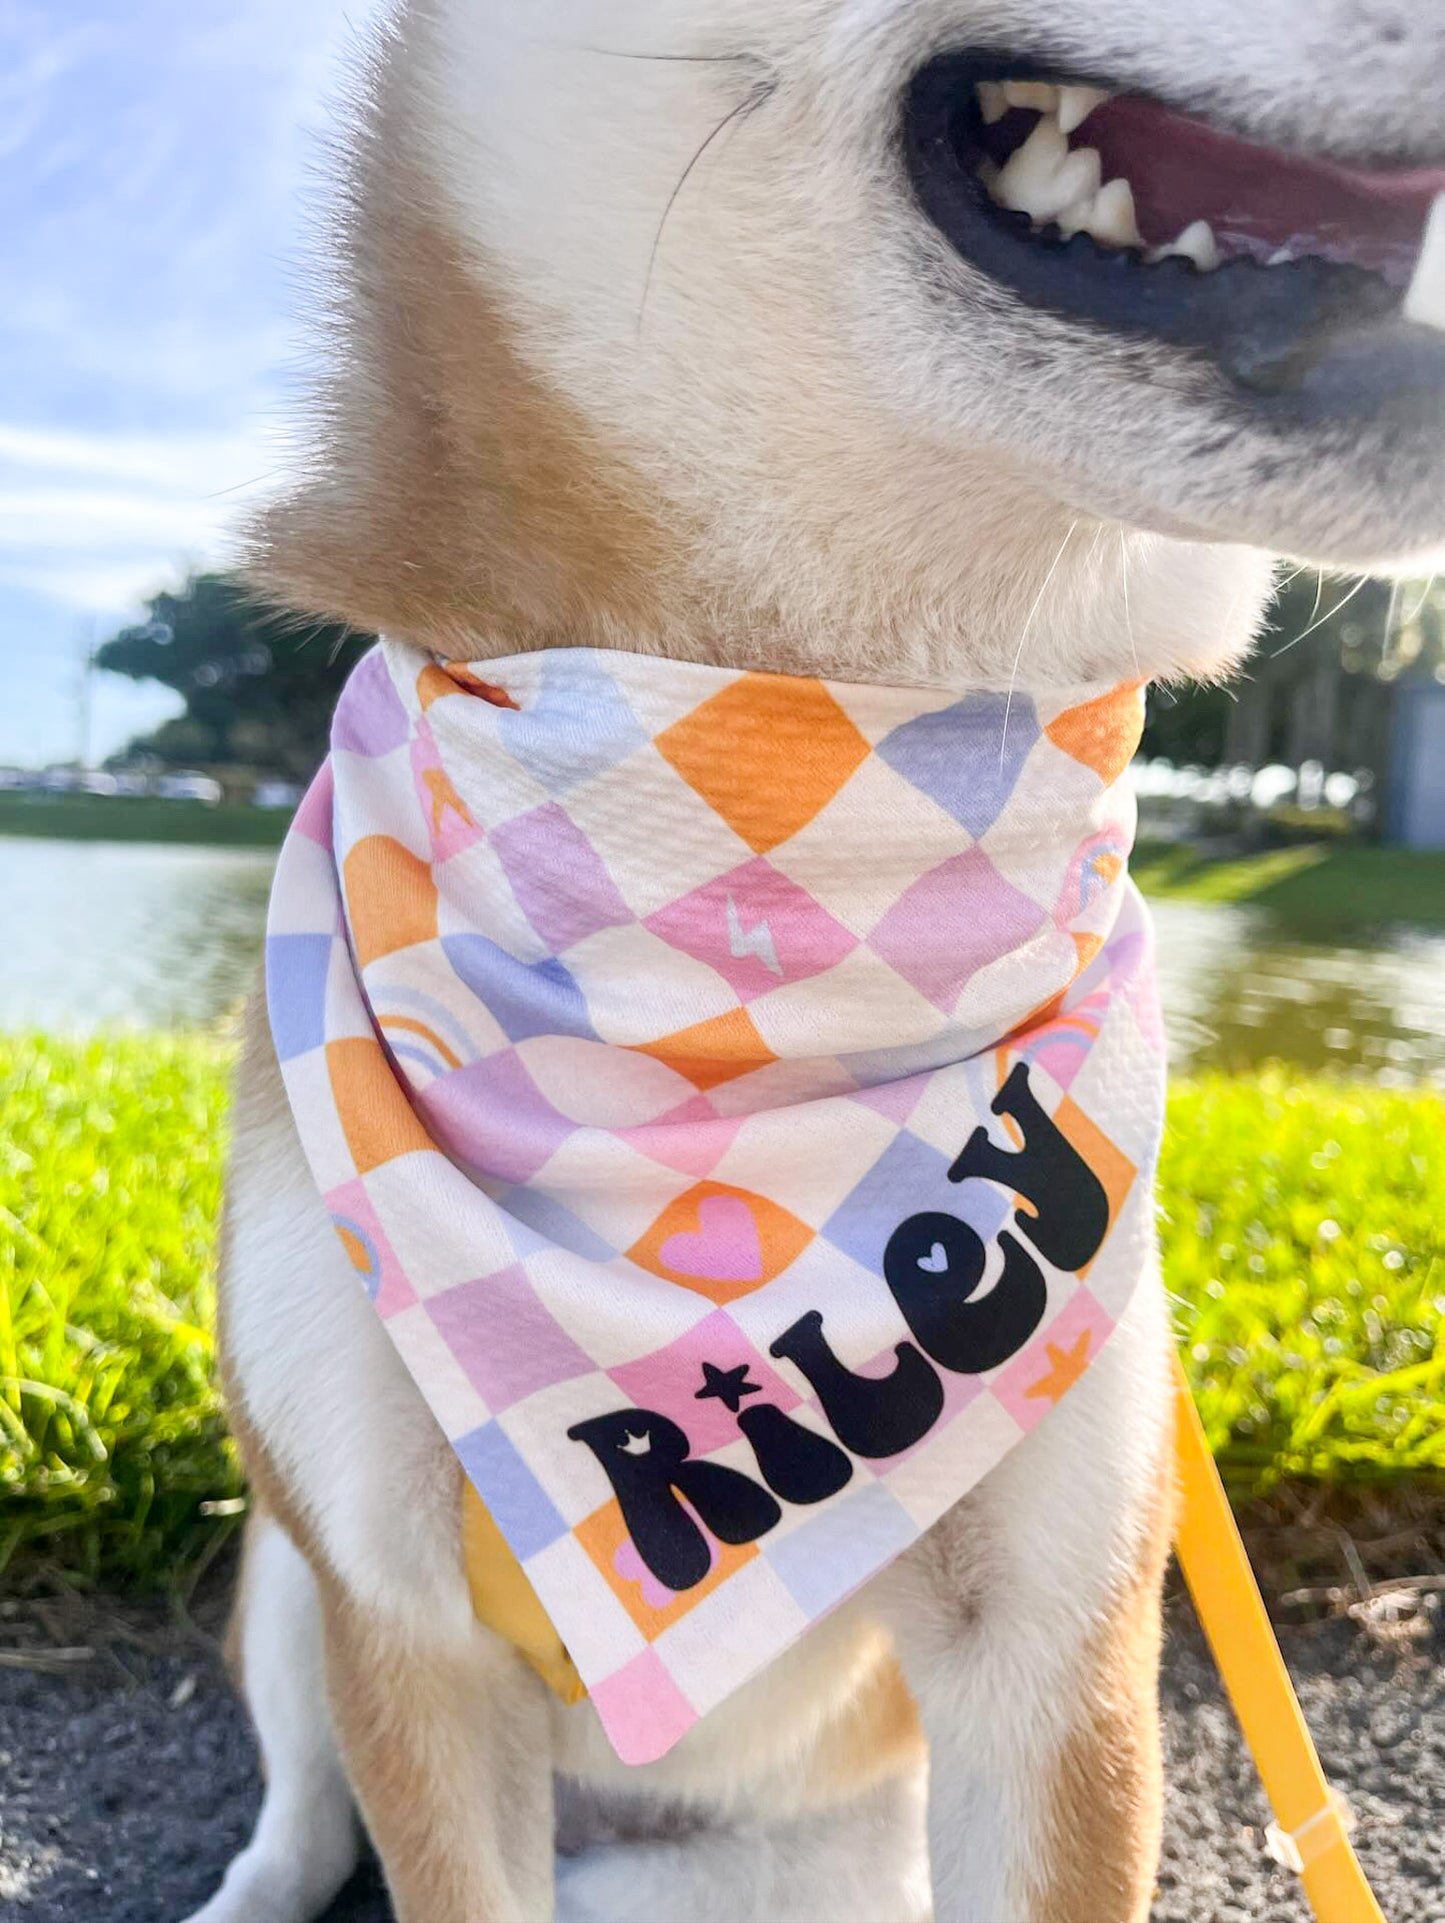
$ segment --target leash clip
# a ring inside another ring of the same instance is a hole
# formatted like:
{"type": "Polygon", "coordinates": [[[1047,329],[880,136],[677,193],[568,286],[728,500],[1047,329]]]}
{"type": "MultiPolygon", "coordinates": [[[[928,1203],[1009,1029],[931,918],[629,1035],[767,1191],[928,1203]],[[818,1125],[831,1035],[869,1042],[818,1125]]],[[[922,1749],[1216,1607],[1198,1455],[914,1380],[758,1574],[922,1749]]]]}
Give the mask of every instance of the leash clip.
{"type": "Polygon", "coordinates": [[[1265,1847],[1274,1862],[1300,1876],[1329,1850],[1352,1835],[1357,1821],[1345,1797],[1336,1789],[1331,1789],[1329,1802],[1293,1832],[1287,1832],[1277,1823],[1270,1824],[1265,1833],[1265,1847]]]}

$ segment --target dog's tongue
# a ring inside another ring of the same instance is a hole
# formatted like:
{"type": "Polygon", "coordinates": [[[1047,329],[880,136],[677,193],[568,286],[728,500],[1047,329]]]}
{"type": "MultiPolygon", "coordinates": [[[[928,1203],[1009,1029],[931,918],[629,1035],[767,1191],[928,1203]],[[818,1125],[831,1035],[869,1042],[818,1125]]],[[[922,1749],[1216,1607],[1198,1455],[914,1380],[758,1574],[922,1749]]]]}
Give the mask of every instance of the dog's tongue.
{"type": "Polygon", "coordinates": [[[1246,142],[1136,96],[1120,95],[1098,107],[1074,136],[1074,143],[1099,150],[1106,180],[1125,176],[1132,185],[1141,235],[1150,246],[1165,246],[1195,221],[1208,220],[1225,255],[1246,255],[1268,262],[1283,252],[1292,257],[1315,256],[1373,271],[1404,288],[1409,284],[1436,196],[1445,191],[1445,169],[1404,172],[1358,170],[1246,142]]]}

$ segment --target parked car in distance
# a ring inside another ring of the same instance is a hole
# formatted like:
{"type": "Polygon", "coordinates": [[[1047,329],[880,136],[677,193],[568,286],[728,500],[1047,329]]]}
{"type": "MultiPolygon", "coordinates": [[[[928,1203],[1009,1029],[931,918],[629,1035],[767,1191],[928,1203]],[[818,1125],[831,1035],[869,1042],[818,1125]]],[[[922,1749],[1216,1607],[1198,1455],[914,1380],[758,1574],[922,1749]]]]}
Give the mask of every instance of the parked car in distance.
{"type": "Polygon", "coordinates": [[[212,778],[193,771],[179,771],[174,773],[162,775],[155,784],[155,792],[159,798],[170,800],[198,801],[211,806],[218,805],[224,796],[221,784],[212,778]]]}

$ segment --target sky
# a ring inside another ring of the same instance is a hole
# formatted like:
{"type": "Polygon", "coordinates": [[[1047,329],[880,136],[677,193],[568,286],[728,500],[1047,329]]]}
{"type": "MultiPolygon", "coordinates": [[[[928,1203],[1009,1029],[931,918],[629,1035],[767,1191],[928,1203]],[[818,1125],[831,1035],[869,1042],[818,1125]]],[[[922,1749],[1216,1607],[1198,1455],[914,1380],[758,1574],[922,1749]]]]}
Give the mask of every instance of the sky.
{"type": "MultiPolygon", "coordinates": [[[[277,473],[280,432],[300,367],[305,271],[328,129],[334,129],[350,57],[382,0],[5,0],[0,7],[0,763],[38,765],[75,758],[80,740],[79,665],[91,645],[144,614],[145,596],[181,580],[188,565],[225,563],[228,528],[277,473]]],[[[89,749],[98,760],[179,706],[157,686],[96,677],[89,749]]]]}

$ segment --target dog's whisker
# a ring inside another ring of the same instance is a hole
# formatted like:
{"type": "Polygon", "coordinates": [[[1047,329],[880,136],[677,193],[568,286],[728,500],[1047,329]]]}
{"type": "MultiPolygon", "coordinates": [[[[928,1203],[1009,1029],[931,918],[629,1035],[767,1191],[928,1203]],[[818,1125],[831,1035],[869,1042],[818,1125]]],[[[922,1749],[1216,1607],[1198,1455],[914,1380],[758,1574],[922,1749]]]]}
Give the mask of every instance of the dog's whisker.
{"type": "Polygon", "coordinates": [[[1311,637],[1316,632],[1335,618],[1368,585],[1369,577],[1362,575],[1352,590],[1326,614],[1313,621],[1302,633],[1273,652],[1271,658],[1277,658],[1311,637]]]}
{"type": "Polygon", "coordinates": [[[1077,518],[1070,525],[1030,610],[1021,633],[1012,668],[1001,732],[999,767],[1002,772],[1006,759],[1007,737],[1014,694],[1025,645],[1035,619],[1071,540],[1079,525],[1077,518]]]}
{"type": "Polygon", "coordinates": [[[1401,596],[1402,583],[1397,580],[1392,585],[1386,612],[1381,648],[1381,660],[1382,666],[1388,661],[1391,644],[1398,630],[1397,619],[1401,596]]]}
{"type": "Polygon", "coordinates": [[[1322,603],[1325,578],[1323,571],[1316,569],[1316,594],[1310,617],[1312,622],[1319,616],[1322,603]]]}
{"type": "Polygon", "coordinates": [[[1439,578],[1438,573],[1432,573],[1427,582],[1410,614],[1405,618],[1404,625],[1412,626],[1420,617],[1432,596],[1439,578]]]}
{"type": "Polygon", "coordinates": [[[757,84],[711,131],[692,156],[667,200],[649,258],[639,310],[637,331],[640,336],[661,247],[668,221],[684,189],[701,162],[722,136],[768,100],[776,89],[777,80],[769,79],[757,84]]]}
{"type": "Polygon", "coordinates": [[[731,65],[755,62],[756,56],[749,53],[721,54],[672,54],[644,52],[587,45],[581,45],[574,50],[595,56],[663,64],[710,64],[731,65]]]}
{"type": "Polygon", "coordinates": [[[1137,679],[1141,681],[1145,678],[1138,651],[1133,627],[1128,582],[1129,561],[1128,536],[1121,527],[1119,534],[1121,553],[1121,579],[1125,612],[1126,630],[1137,679]]]}

